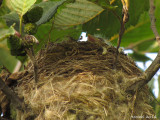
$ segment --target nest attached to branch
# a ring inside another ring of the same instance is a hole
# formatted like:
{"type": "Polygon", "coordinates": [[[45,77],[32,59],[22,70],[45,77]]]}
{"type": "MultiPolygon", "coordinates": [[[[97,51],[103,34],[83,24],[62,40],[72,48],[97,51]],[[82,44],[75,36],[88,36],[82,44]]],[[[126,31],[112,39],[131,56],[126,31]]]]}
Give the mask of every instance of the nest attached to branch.
{"type": "Polygon", "coordinates": [[[142,72],[138,69],[133,60],[123,53],[119,53],[118,60],[116,64],[116,69],[114,69],[114,64],[116,53],[116,49],[113,47],[106,44],[107,51],[105,55],[102,54],[103,50],[100,44],[89,42],[82,42],[68,41],[56,44],[50,43],[46,49],[40,51],[36,57],[38,65],[38,73],[39,79],[37,85],[35,85],[34,77],[34,73],[31,61],[26,68],[27,71],[29,71],[22,79],[18,80],[18,84],[15,89],[19,96],[24,99],[25,104],[27,104],[33,111],[26,111],[20,115],[20,119],[25,119],[32,120],[30,119],[41,120],[116,120],[120,119],[127,120],[131,119],[136,116],[150,116],[154,115],[152,108],[149,104],[150,97],[149,96],[149,89],[145,86],[142,90],[138,92],[133,95],[125,94],[123,89],[130,77],[131,78],[138,77],[142,72]]]}

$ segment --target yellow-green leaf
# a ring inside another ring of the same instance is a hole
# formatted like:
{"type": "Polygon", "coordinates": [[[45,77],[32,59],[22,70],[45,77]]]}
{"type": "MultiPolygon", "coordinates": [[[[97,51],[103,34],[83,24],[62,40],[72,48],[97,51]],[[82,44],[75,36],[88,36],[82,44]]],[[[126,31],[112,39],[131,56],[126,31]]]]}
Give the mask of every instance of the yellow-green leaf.
{"type": "Polygon", "coordinates": [[[56,28],[64,29],[69,27],[75,25],[83,24],[92,19],[98,15],[103,11],[104,11],[104,9],[97,5],[93,3],[86,0],[77,0],[73,3],[68,4],[67,3],[66,8],[65,8],[60,11],[55,18],[55,19],[54,23],[56,28]]]}
{"type": "Polygon", "coordinates": [[[23,16],[30,8],[36,1],[37,0],[10,0],[11,5],[13,10],[14,10],[20,15],[18,16],[23,16]]]}
{"type": "Polygon", "coordinates": [[[15,31],[12,25],[10,28],[1,28],[0,31],[0,41],[2,41],[9,36],[15,34],[15,31]]]}

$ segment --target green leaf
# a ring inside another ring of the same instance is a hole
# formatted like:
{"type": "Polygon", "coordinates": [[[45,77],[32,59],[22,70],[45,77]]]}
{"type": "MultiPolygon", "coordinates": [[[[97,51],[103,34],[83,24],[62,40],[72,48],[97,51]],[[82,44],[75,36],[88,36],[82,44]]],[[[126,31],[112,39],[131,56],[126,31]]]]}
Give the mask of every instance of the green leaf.
{"type": "Polygon", "coordinates": [[[127,22],[126,27],[130,27],[130,25],[136,25],[138,22],[141,15],[142,14],[147,11],[148,13],[149,7],[149,0],[145,0],[145,3],[144,0],[130,0],[129,13],[129,21],[127,22]]]}
{"type": "MultiPolygon", "coordinates": [[[[118,33],[119,33],[120,27],[120,21],[122,14],[122,5],[121,0],[114,0],[114,1],[111,5],[114,6],[119,6],[114,10],[108,9],[108,8],[101,14],[92,20],[83,25],[83,31],[87,31],[87,33],[92,34],[100,34],[102,36],[106,36],[104,37],[109,38],[118,33]]],[[[138,22],[139,18],[143,12],[148,10],[149,8],[149,0],[145,0],[145,3],[144,0],[130,0],[129,15],[129,20],[127,24],[126,23],[126,28],[130,27],[132,25],[136,25],[138,22]]],[[[109,6],[111,4],[109,2],[108,4],[109,6]]],[[[104,1],[106,0],[102,0],[100,1],[104,1]]],[[[95,0],[98,1],[100,0],[95,0]]]]}
{"type": "Polygon", "coordinates": [[[97,5],[93,3],[86,0],[77,0],[73,3],[68,4],[67,3],[66,8],[62,9],[56,16],[54,22],[55,27],[61,29],[66,29],[70,27],[71,26],[82,24],[86,23],[87,22],[92,19],[98,15],[102,12],[104,11],[104,9],[97,5]]]}
{"type": "Polygon", "coordinates": [[[12,12],[10,13],[0,17],[1,19],[5,19],[6,22],[8,26],[10,26],[14,24],[15,22],[15,27],[14,25],[15,30],[17,30],[18,32],[19,28],[19,17],[17,13],[16,12],[12,12]]]}
{"type": "Polygon", "coordinates": [[[43,12],[43,8],[38,6],[37,6],[35,7],[34,7],[28,11],[26,12],[28,13],[24,14],[23,18],[23,22],[24,24],[29,23],[35,23],[40,20],[40,19],[42,16],[43,12]]]}
{"type": "Polygon", "coordinates": [[[8,36],[16,34],[15,33],[15,31],[13,27],[12,26],[9,28],[1,28],[0,31],[0,41],[1,41],[8,37],[8,36]]]}
{"type": "MultiPolygon", "coordinates": [[[[125,33],[122,38],[121,46],[124,46],[122,47],[133,49],[138,52],[142,53],[153,52],[157,52],[159,49],[158,44],[156,42],[155,37],[152,30],[151,29],[150,19],[149,14],[148,12],[144,12],[140,17],[138,23],[134,26],[132,26],[127,29],[126,29],[125,33]]],[[[159,33],[160,33],[160,1],[158,0],[156,0],[155,3],[155,11],[156,23],[156,27],[159,33]]],[[[115,45],[117,44],[118,34],[117,35],[111,38],[111,42],[115,45]]]]}
{"type": "Polygon", "coordinates": [[[145,62],[149,60],[152,60],[143,54],[139,54],[141,53],[134,52],[134,53],[128,55],[130,56],[136,61],[145,62]]]}
{"type": "Polygon", "coordinates": [[[50,41],[55,42],[59,42],[69,39],[69,37],[74,38],[72,39],[78,40],[78,39],[80,36],[82,31],[81,26],[74,27],[69,29],[63,30],[53,29],[52,31],[51,28],[52,28],[52,24],[48,22],[49,23],[43,24],[39,27],[37,32],[35,36],[39,41],[40,42],[38,47],[36,47],[36,51],[37,51],[42,48],[42,46],[46,44],[48,42],[48,38],[50,30],[51,30],[51,31],[50,35],[50,41]]]}
{"type": "Polygon", "coordinates": [[[5,4],[5,2],[3,1],[1,6],[0,7],[0,16],[2,16],[8,13],[9,11],[9,10],[5,4]]]}
{"type": "MultiPolygon", "coordinates": [[[[98,5],[99,5],[105,9],[114,10],[119,6],[115,6],[111,5],[109,0],[87,0],[90,1],[98,5]]],[[[114,2],[114,1],[113,0],[113,2],[114,2]]]]}
{"type": "Polygon", "coordinates": [[[101,36],[105,36],[105,38],[109,38],[115,34],[119,32],[120,27],[120,23],[116,16],[110,11],[106,10],[104,11],[98,16],[92,20],[83,25],[83,31],[87,31],[88,34],[92,34],[92,35],[96,34],[100,34],[101,36]]]}
{"type": "Polygon", "coordinates": [[[9,51],[6,49],[0,47],[0,65],[4,65],[11,73],[13,71],[16,65],[17,61],[17,59],[13,56],[11,56],[9,51]]]}
{"type": "Polygon", "coordinates": [[[30,8],[36,1],[37,0],[10,0],[11,4],[13,10],[16,11],[20,18],[20,22],[19,29],[20,34],[22,34],[22,20],[23,16],[30,8]]]}
{"type": "Polygon", "coordinates": [[[53,17],[56,12],[58,7],[66,1],[67,0],[62,0],[60,1],[54,1],[42,2],[38,4],[34,5],[37,6],[44,8],[43,9],[43,14],[41,18],[38,22],[35,23],[38,25],[39,25],[43,24],[47,22],[53,17]]]}
{"type": "Polygon", "coordinates": [[[10,0],[11,4],[11,5],[13,9],[14,10],[18,13],[20,17],[24,15],[36,1],[37,0],[10,0]]]}

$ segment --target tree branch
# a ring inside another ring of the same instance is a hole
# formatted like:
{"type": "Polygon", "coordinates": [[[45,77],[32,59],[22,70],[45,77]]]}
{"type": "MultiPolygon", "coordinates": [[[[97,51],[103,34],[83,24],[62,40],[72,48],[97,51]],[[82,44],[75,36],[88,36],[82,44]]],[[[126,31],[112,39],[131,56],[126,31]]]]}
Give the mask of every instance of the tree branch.
{"type": "Polygon", "coordinates": [[[13,104],[16,108],[17,109],[23,111],[25,110],[25,105],[21,99],[6,85],[4,81],[0,78],[0,90],[6,95],[8,99],[10,99],[13,104]]]}
{"type": "Polygon", "coordinates": [[[119,37],[117,43],[117,52],[116,53],[118,57],[118,50],[120,46],[121,40],[125,30],[125,25],[128,21],[129,19],[129,15],[128,11],[129,7],[129,0],[121,0],[123,6],[122,11],[122,15],[121,26],[119,34],[119,37]]]}
{"type": "Polygon", "coordinates": [[[38,81],[38,66],[34,52],[33,47],[34,44],[39,44],[39,42],[36,38],[35,36],[31,35],[25,35],[23,38],[23,45],[26,47],[25,50],[27,53],[27,54],[30,58],[33,64],[34,72],[34,77],[36,84],[38,81]]]}
{"type": "Polygon", "coordinates": [[[160,36],[156,28],[155,20],[156,21],[154,14],[155,8],[154,4],[154,0],[150,0],[150,8],[149,12],[151,23],[151,28],[154,34],[159,45],[160,47],[160,36]]]}
{"type": "Polygon", "coordinates": [[[33,45],[31,48],[27,49],[26,48],[27,53],[31,60],[33,64],[34,71],[34,75],[35,83],[39,82],[38,81],[38,77],[39,79],[38,74],[38,66],[35,56],[33,48],[33,45]]]}
{"type": "Polygon", "coordinates": [[[125,25],[128,21],[129,19],[129,15],[128,11],[129,5],[128,0],[125,1],[123,0],[121,0],[123,6],[122,11],[122,17],[120,30],[118,39],[117,44],[116,53],[116,57],[114,61],[114,69],[116,67],[116,63],[118,58],[119,50],[119,49],[121,42],[122,37],[125,31],[125,25]],[[127,1],[127,3],[125,2],[127,1]]]}
{"type": "MultiPolygon", "coordinates": [[[[159,69],[160,67],[160,52],[159,50],[158,54],[155,59],[152,63],[147,69],[140,77],[134,78],[130,80],[129,80],[128,84],[125,89],[125,92],[130,93],[135,93],[136,90],[139,90],[145,85],[149,82],[159,69]]],[[[155,19],[154,12],[155,8],[154,4],[154,0],[150,0],[150,8],[149,12],[151,21],[151,28],[154,34],[159,45],[160,45],[160,37],[155,25],[155,19]]]]}
{"type": "Polygon", "coordinates": [[[157,56],[153,62],[152,63],[147,69],[140,77],[134,78],[130,80],[129,81],[127,87],[125,89],[126,92],[130,93],[134,93],[137,89],[139,90],[145,85],[149,82],[159,69],[160,67],[160,51],[159,51],[157,56]]]}

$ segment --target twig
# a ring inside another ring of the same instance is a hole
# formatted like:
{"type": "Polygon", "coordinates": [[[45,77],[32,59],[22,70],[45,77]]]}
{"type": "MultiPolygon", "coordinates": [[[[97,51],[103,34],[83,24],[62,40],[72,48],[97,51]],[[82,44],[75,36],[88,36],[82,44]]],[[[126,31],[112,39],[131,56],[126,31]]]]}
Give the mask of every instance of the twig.
{"type": "Polygon", "coordinates": [[[158,99],[160,102],[160,75],[158,79],[159,89],[158,99]]]}
{"type": "Polygon", "coordinates": [[[156,98],[153,94],[151,90],[150,93],[153,99],[154,99],[158,106],[160,106],[160,102],[158,101],[158,97],[156,100],[156,98]]]}
{"type": "MultiPolygon", "coordinates": [[[[130,93],[134,93],[137,90],[139,90],[150,81],[155,74],[156,74],[160,67],[160,49],[158,53],[158,54],[155,59],[152,63],[147,69],[140,77],[131,79],[131,80],[128,81],[131,82],[127,85],[125,91],[130,93]]],[[[156,37],[156,39],[158,43],[160,42],[160,38],[155,25],[155,20],[154,11],[155,7],[154,4],[154,0],[150,0],[150,9],[149,14],[150,12],[151,26],[152,30],[156,37]]]]}
{"type": "Polygon", "coordinates": [[[19,72],[21,67],[22,67],[22,63],[19,61],[18,61],[13,71],[13,73],[19,72]]]}
{"type": "Polygon", "coordinates": [[[33,45],[30,49],[26,49],[27,53],[31,60],[33,64],[34,72],[34,77],[36,84],[38,81],[38,66],[35,56],[33,48],[33,45]]]}
{"type": "Polygon", "coordinates": [[[6,95],[8,99],[10,99],[12,103],[16,108],[17,109],[23,111],[25,110],[25,105],[21,99],[6,85],[4,81],[0,78],[0,90],[6,95]]]}
{"type": "Polygon", "coordinates": [[[51,42],[51,33],[54,28],[54,22],[53,20],[51,27],[51,28],[48,34],[48,42],[51,42]]]}
{"type": "Polygon", "coordinates": [[[149,82],[159,69],[160,67],[160,51],[159,51],[157,56],[153,62],[152,63],[147,69],[140,77],[131,79],[130,78],[129,82],[128,86],[127,86],[125,91],[130,93],[134,93],[137,89],[141,90],[140,89],[149,82]]]}
{"type": "Polygon", "coordinates": [[[121,28],[120,27],[119,37],[117,43],[117,57],[118,55],[118,50],[120,46],[121,40],[125,30],[125,24],[128,22],[129,18],[128,7],[129,9],[129,0],[121,0],[122,4],[123,4],[122,15],[121,28]]]}
{"type": "Polygon", "coordinates": [[[32,60],[34,67],[34,73],[35,81],[37,84],[38,80],[38,66],[35,56],[34,51],[32,46],[31,51],[33,57],[32,60]]]}
{"type": "Polygon", "coordinates": [[[130,4],[125,2],[127,1],[121,0],[123,5],[122,14],[121,26],[118,39],[117,44],[116,57],[115,62],[114,60],[114,64],[116,67],[116,63],[118,58],[119,51],[118,51],[120,46],[122,37],[125,31],[125,25],[128,21],[129,20],[129,16],[128,9],[129,5],[127,4],[130,4]]]}
{"type": "Polygon", "coordinates": [[[35,56],[33,48],[33,44],[39,44],[39,41],[32,35],[25,35],[23,38],[23,43],[26,48],[25,47],[25,52],[26,50],[27,54],[30,58],[33,64],[34,72],[34,77],[36,84],[38,81],[38,66],[35,56]]]}
{"type": "Polygon", "coordinates": [[[8,74],[11,74],[11,72],[3,65],[1,69],[5,70],[8,74]]]}
{"type": "Polygon", "coordinates": [[[51,33],[54,28],[54,22],[53,20],[49,33],[48,31],[48,36],[47,41],[48,39],[47,44],[46,52],[47,50],[48,52],[49,44],[51,41],[51,33]]]}
{"type": "Polygon", "coordinates": [[[121,26],[118,39],[117,44],[117,49],[116,53],[117,57],[119,52],[118,51],[118,50],[120,46],[121,40],[125,30],[125,23],[123,22],[121,22],[121,26]]]}
{"type": "Polygon", "coordinates": [[[149,12],[151,23],[151,28],[154,34],[159,45],[160,47],[160,36],[156,28],[155,20],[156,21],[154,14],[155,8],[154,4],[154,0],[150,0],[150,8],[149,12]]]}

